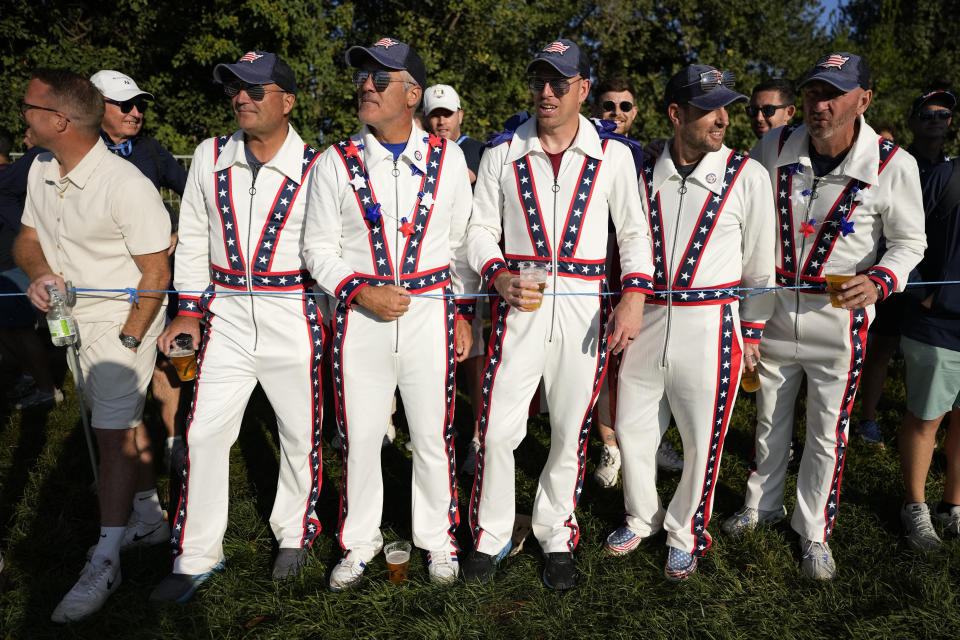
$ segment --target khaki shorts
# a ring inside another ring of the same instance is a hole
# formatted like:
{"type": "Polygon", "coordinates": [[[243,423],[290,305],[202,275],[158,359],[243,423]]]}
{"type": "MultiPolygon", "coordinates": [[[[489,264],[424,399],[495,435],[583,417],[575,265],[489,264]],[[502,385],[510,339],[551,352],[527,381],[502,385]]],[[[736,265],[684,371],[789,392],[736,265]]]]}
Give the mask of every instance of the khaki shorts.
{"type": "Polygon", "coordinates": [[[960,352],[923,343],[906,337],[901,337],[901,343],[906,365],[907,409],[921,420],[933,420],[951,411],[952,407],[960,407],[960,352]]]}
{"type": "Polygon", "coordinates": [[[156,340],[163,326],[163,314],[161,310],[136,352],[124,347],[118,339],[123,324],[109,322],[85,323],[80,326],[81,345],[79,351],[79,361],[83,373],[85,397],[91,412],[91,427],[99,429],[129,429],[141,425],[147,389],[151,381],[156,360],[156,340]]]}

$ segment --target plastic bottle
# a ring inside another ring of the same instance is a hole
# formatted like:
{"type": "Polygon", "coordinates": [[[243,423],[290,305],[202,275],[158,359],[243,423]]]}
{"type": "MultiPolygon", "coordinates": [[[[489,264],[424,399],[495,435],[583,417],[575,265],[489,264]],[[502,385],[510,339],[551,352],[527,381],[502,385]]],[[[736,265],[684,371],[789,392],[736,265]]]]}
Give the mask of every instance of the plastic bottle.
{"type": "Polygon", "coordinates": [[[67,306],[66,300],[63,295],[55,285],[48,285],[46,289],[50,297],[50,306],[46,316],[47,322],[51,335],[52,342],[56,346],[66,346],[76,343],[78,335],[76,323],[71,313],[71,307],[67,306]]]}

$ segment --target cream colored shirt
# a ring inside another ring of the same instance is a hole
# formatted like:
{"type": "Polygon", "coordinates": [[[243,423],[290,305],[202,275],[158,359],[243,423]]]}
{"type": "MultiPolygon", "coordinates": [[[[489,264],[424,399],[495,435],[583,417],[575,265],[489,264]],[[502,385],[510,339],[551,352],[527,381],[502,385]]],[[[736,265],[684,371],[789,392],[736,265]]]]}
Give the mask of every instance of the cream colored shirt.
{"type": "MultiPolygon", "coordinates": [[[[164,251],[169,247],[171,230],[169,217],[157,189],[132,163],[109,152],[101,139],[96,144],[66,176],[60,177],[60,165],[51,152],[38,155],[30,170],[22,224],[36,230],[46,260],[53,272],[80,289],[115,289],[136,288],[142,275],[132,256],[164,251]]],[[[73,316],[81,323],[124,321],[131,309],[127,293],[79,291],[73,316]]]]}

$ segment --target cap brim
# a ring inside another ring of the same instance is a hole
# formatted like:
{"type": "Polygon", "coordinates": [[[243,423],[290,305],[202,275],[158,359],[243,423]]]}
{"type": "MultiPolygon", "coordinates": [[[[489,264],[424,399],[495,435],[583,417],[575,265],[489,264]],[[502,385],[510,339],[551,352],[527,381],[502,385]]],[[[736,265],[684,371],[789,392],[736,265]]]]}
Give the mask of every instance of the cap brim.
{"type": "Polygon", "coordinates": [[[220,63],[215,66],[213,73],[214,80],[219,84],[223,84],[233,78],[237,78],[246,83],[253,85],[264,85],[273,83],[274,81],[270,76],[262,73],[257,73],[251,66],[247,65],[220,63]]]}
{"type": "Polygon", "coordinates": [[[368,48],[360,46],[353,46],[347,50],[345,57],[347,64],[352,67],[359,67],[369,58],[388,69],[395,70],[403,70],[404,66],[397,66],[393,60],[386,58],[374,48],[368,48]]]}
{"type": "Polygon", "coordinates": [[[104,97],[121,102],[129,100],[141,96],[147,96],[152,102],[155,98],[151,93],[137,89],[129,89],[115,92],[111,95],[104,95],[104,97]]]}
{"type": "Polygon", "coordinates": [[[748,98],[744,95],[740,94],[721,85],[710,91],[691,99],[686,103],[707,111],[711,111],[725,107],[736,102],[747,102],[748,98]]]}
{"type": "Polygon", "coordinates": [[[814,71],[798,84],[798,88],[801,88],[813,81],[823,81],[846,93],[852,91],[860,86],[856,80],[840,77],[835,73],[825,71],[819,72],[814,71]]]}
{"type": "Polygon", "coordinates": [[[579,70],[571,67],[559,66],[552,60],[545,58],[536,58],[527,65],[525,72],[526,74],[530,74],[535,65],[542,64],[548,65],[565,77],[570,78],[580,74],[579,70]]]}

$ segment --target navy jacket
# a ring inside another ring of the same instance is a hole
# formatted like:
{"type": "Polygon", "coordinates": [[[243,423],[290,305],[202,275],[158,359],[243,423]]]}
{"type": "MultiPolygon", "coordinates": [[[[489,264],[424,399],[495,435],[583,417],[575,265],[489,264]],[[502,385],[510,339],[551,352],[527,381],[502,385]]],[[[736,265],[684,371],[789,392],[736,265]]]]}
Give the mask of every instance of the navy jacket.
{"type": "MultiPolygon", "coordinates": [[[[924,199],[924,208],[927,215],[927,247],[923,259],[910,276],[910,282],[960,281],[960,203],[956,204],[944,218],[936,220],[929,218],[932,210],[950,179],[951,171],[960,171],[960,159],[935,165],[921,177],[924,199]]],[[[911,298],[904,318],[903,335],[915,340],[943,348],[960,351],[960,284],[944,285],[909,285],[906,290],[911,298]],[[927,309],[918,303],[932,294],[931,308],[927,309]]]]}
{"type": "Polygon", "coordinates": [[[0,271],[5,271],[16,267],[12,255],[12,247],[15,239],[19,232],[27,188],[27,178],[34,158],[47,150],[34,146],[15,162],[0,172],[0,271]]]}
{"type": "Polygon", "coordinates": [[[188,173],[167,150],[157,141],[149,136],[139,135],[130,139],[130,152],[126,156],[120,149],[112,148],[116,146],[105,132],[101,130],[101,137],[114,154],[124,157],[138,167],[142,173],[154,183],[158,190],[162,187],[170,188],[182,197],[188,173]]]}

